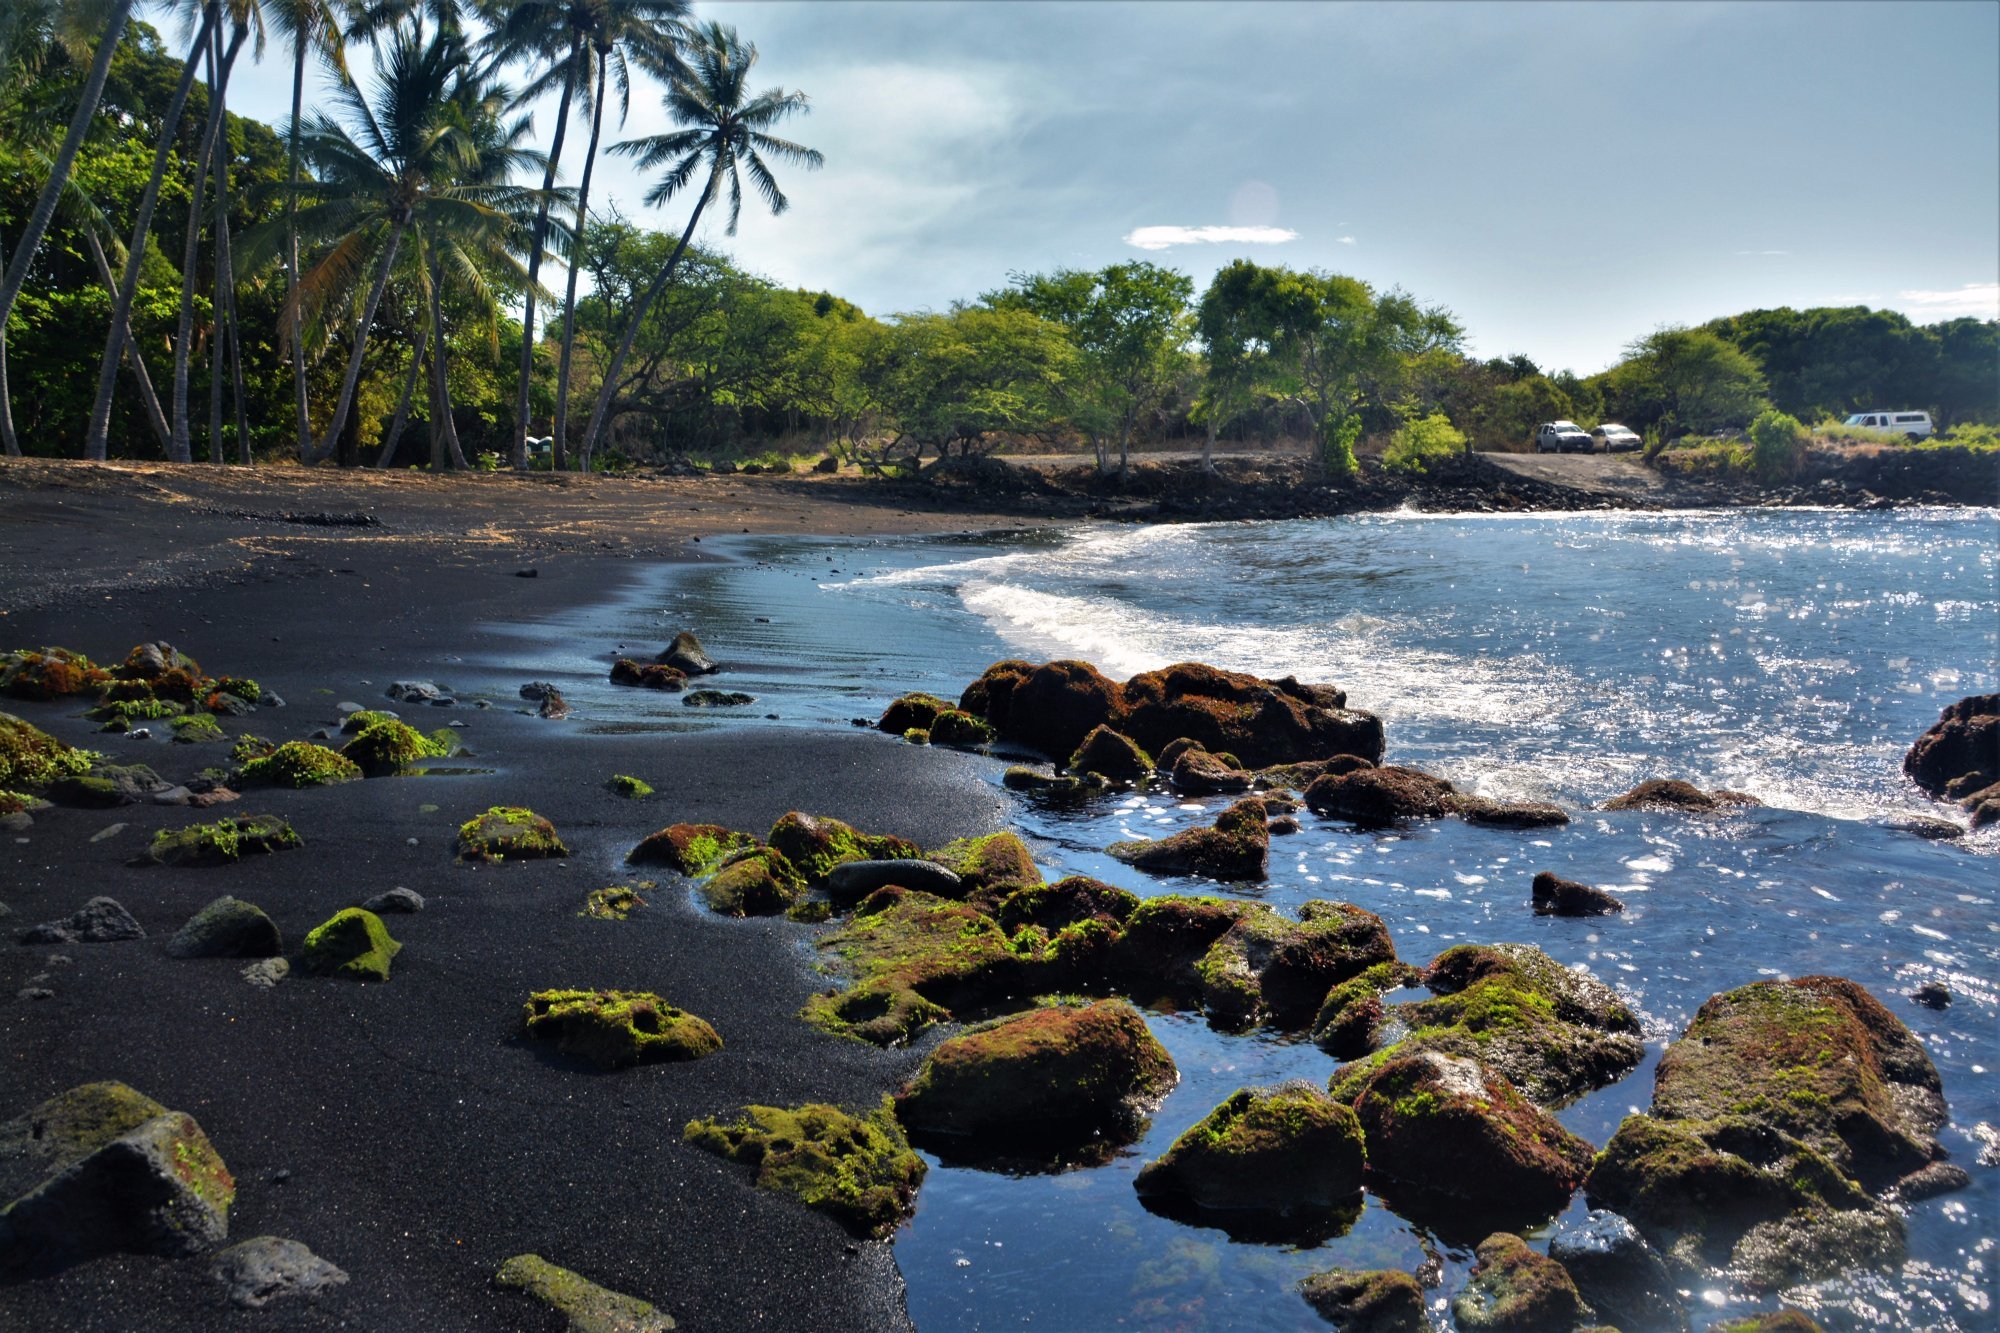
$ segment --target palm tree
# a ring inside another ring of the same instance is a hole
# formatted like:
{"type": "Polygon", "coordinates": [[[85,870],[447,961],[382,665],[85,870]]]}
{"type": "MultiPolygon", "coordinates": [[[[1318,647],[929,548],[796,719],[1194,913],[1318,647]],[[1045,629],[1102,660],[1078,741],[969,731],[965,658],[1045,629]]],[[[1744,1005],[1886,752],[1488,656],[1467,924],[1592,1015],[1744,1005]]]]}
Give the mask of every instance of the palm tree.
{"type": "MultiPolygon", "coordinates": [[[[134,0],[74,0],[66,6],[55,0],[10,0],[0,21],[0,70],[11,82],[27,72],[20,67],[37,40],[60,40],[66,23],[95,31],[95,52],[65,137],[54,156],[51,171],[0,279],[0,341],[9,315],[48,226],[99,103],[113,57],[133,8],[134,0]]],[[[0,390],[0,411],[5,411],[4,390],[0,390]]]]}
{"type": "Polygon", "coordinates": [[[758,193],[775,216],[790,206],[765,160],[765,155],[814,170],[824,163],[820,152],[766,133],[789,116],[809,110],[806,94],[774,88],[749,96],[745,81],[758,56],[754,44],[741,41],[734,28],[710,21],[702,26],[690,52],[690,67],[672,78],[663,103],[671,119],[684,129],[616,144],[611,151],[637,157],[642,168],[666,167],[666,175],[644,196],[648,205],[660,205],[686,188],[707,163],[707,178],[674,252],[629,315],[618,347],[606,369],[579,453],[585,471],[603,430],[623,367],[647,311],[666,287],[706,208],[727,182],[729,201],[728,235],[735,235],[742,205],[741,170],[748,173],[758,193]]]}
{"type": "MultiPolygon", "coordinates": [[[[453,29],[426,36],[419,24],[397,29],[376,51],[373,98],[345,82],[334,93],[347,123],[315,113],[302,133],[304,158],[315,167],[316,179],[305,188],[311,200],[295,215],[299,234],[322,242],[325,251],[300,278],[295,300],[320,329],[335,310],[352,307],[366,269],[374,271],[360,306],[341,388],[327,430],[304,460],[317,463],[333,451],[351,411],[370,332],[407,237],[418,231],[417,267],[459,262],[453,245],[487,254],[514,228],[522,239],[541,192],[506,183],[506,173],[540,156],[514,146],[482,163],[482,130],[467,119],[468,83],[479,77],[468,66],[463,38],[453,29]]],[[[268,225],[246,241],[246,265],[274,249],[280,233],[268,225]]]]}
{"type": "MultiPolygon", "coordinates": [[[[669,81],[684,70],[680,52],[687,40],[688,0],[522,0],[498,33],[500,51],[508,50],[510,31],[515,48],[564,58],[537,83],[545,84],[560,71],[565,91],[559,115],[565,120],[571,88],[582,94],[591,113],[591,130],[577,193],[573,236],[586,234],[589,194],[601,133],[609,83],[616,82],[621,125],[629,106],[631,60],[669,81]]],[[[553,463],[560,468],[566,461],[568,390],[573,358],[578,265],[570,263],[566,280],[553,425],[553,463]]],[[[525,464],[527,383],[532,367],[532,308],[524,325],[522,381],[517,388],[517,458],[525,464]]]]}
{"type": "Polygon", "coordinates": [[[84,458],[101,462],[106,456],[111,405],[128,332],[131,307],[136,293],[152,219],[163,179],[171,163],[174,142],[198,66],[198,58],[205,49],[215,22],[215,13],[206,6],[179,79],[162,120],[152,170],[137,209],[123,274],[114,294],[109,337],[99,369],[99,379],[85,439],[84,458]]]}

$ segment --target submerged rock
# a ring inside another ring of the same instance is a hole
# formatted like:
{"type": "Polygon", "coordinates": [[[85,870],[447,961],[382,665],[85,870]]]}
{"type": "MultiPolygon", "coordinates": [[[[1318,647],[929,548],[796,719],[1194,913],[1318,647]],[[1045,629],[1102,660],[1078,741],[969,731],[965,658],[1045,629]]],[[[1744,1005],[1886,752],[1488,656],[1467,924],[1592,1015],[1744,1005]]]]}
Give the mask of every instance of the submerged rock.
{"type": "Polygon", "coordinates": [[[2000,782],[2000,692],[1966,697],[1942,709],[1939,720],[1918,739],[1906,754],[1902,768],[1917,786],[1934,797],[1960,799],[2000,782]]]}
{"type": "Polygon", "coordinates": [[[1316,900],[1301,905],[1297,921],[1259,905],[1242,916],[1214,943],[1196,966],[1211,1019],[1225,1026],[1245,1026],[1269,1018],[1280,1026],[1301,1026],[1314,1014],[1330,989],[1376,965],[1395,961],[1394,947],[1380,917],[1350,904],[1316,900]]]}
{"type": "Polygon", "coordinates": [[[657,656],[656,662],[679,671],[689,676],[717,673],[722,669],[705,651],[698,637],[691,631],[684,630],[676,634],[670,645],[657,656]]]}
{"type": "Polygon", "coordinates": [[[813,1104],[792,1108],[749,1105],[741,1119],[729,1123],[720,1118],[691,1120],[684,1129],[684,1141],[755,1168],[757,1187],[792,1193],[808,1206],[830,1214],[860,1236],[888,1235],[913,1209],[915,1194],[927,1171],[923,1160],[911,1148],[893,1113],[892,1101],[886,1096],[878,1108],[859,1117],[829,1105],[813,1104]]]}
{"type": "Polygon", "coordinates": [[[210,1276],[224,1287],[227,1298],[239,1308],[258,1309],[280,1299],[295,1297],[315,1298],[330,1289],[348,1282],[348,1274],[297,1241],[270,1236],[260,1236],[220,1251],[210,1264],[210,1276]]]}
{"type": "Polygon", "coordinates": [[[1220,813],[1212,826],[1188,829],[1157,840],[1132,840],[1112,843],[1105,851],[1113,857],[1143,870],[1162,875],[1197,875],[1224,881],[1260,880],[1266,875],[1269,841],[1265,807],[1257,798],[1246,798],[1220,813]]]}
{"type": "Polygon", "coordinates": [[[1043,1007],[976,1027],[941,1044],[897,1099],[898,1116],[914,1135],[955,1156],[972,1158],[1074,1151],[1094,1144],[1104,1150],[1133,1136],[1142,1114],[1174,1085],[1178,1076],[1172,1060],[1131,1005],[1119,999],[1083,1005],[1043,1007]]]}
{"type": "Polygon", "coordinates": [[[103,896],[92,898],[69,917],[36,925],[20,936],[22,944],[56,944],[116,942],[144,938],[146,931],[117,900],[103,896]]]}
{"type": "Polygon", "coordinates": [[[390,937],[384,923],[374,913],[358,908],[346,908],[305,935],[302,959],[307,970],[316,974],[341,976],[356,980],[385,981],[389,979],[390,963],[403,946],[390,937]]]}
{"type": "Polygon", "coordinates": [[[1594,916],[1622,912],[1625,905],[1613,895],[1588,885],[1560,878],[1550,872],[1543,871],[1535,876],[1531,886],[1532,904],[1535,914],[1574,917],[1594,916]]]}
{"type": "Polygon", "coordinates": [[[1140,1170],[1134,1185],[1143,1198],[1183,1200],[1205,1210],[1282,1212],[1346,1210],[1359,1202],[1365,1156],[1361,1129],[1352,1110],[1307,1084],[1295,1083],[1264,1090],[1240,1089],[1184,1134],[1160,1157],[1140,1170]]]}
{"type": "Polygon", "coordinates": [[[1515,1330],[1521,1333],[1568,1333],[1582,1323],[1587,1310],[1573,1282],[1561,1264],[1532,1250],[1520,1236],[1500,1232],[1479,1243],[1469,1285],[1452,1300],[1452,1312],[1460,1330],[1515,1330]]]}
{"type": "Polygon", "coordinates": [[[1024,791],[1046,796],[1062,797],[1081,796],[1104,790],[1109,786],[1103,779],[1094,775],[1048,774],[1024,765],[1012,765],[1003,774],[1003,785],[1011,790],[1024,791]]]}
{"type": "Polygon", "coordinates": [[[1763,803],[1748,794],[1721,789],[1704,791],[1683,780],[1650,779],[1641,782],[1625,793],[1606,802],[1602,808],[1608,811],[1638,810],[1695,813],[1713,813],[1734,807],[1757,806],[1763,803]]]}
{"type": "Polygon", "coordinates": [[[1687,1318],[1674,1275],[1659,1254],[1628,1220],[1613,1213],[1593,1210],[1581,1221],[1566,1222],[1550,1241],[1549,1256],[1563,1265],[1579,1292],[1598,1317],[1625,1329],[1685,1330],[1687,1318]]]}
{"type": "Polygon", "coordinates": [[[1316,814],[1350,820],[1364,827],[1386,827],[1399,820],[1439,818],[1450,812],[1455,789],[1449,782],[1418,770],[1399,766],[1385,766],[1354,770],[1339,776],[1330,775],[1315,779],[1305,790],[1306,805],[1316,814]]]}
{"type": "Polygon", "coordinates": [[[755,696],[737,691],[722,691],[710,689],[698,689],[686,693],[682,700],[683,705],[689,707],[734,707],[747,705],[755,702],[755,696]]]}
{"type": "Polygon", "coordinates": [[[1301,1296],[1322,1318],[1344,1333],[1432,1333],[1423,1289],[1411,1274],[1397,1270],[1366,1271],[1336,1268],[1308,1276],[1300,1285],[1301,1296]]]}
{"type": "Polygon", "coordinates": [[[1536,828],[1566,825],[1571,821],[1569,815],[1559,807],[1545,802],[1502,801],[1463,793],[1455,793],[1450,800],[1450,809],[1468,823],[1505,828],[1536,828]]]}
{"type": "Polygon", "coordinates": [[[495,1274],[494,1284],[502,1289],[522,1291],[564,1317],[568,1333],[667,1333],[677,1326],[672,1318],[658,1311],[651,1303],[604,1288],[572,1271],[555,1265],[535,1254],[521,1254],[506,1260],[495,1274]]]}
{"type": "Polygon", "coordinates": [[[723,1048],[721,1039],[709,1022],[670,1005],[650,992],[570,989],[535,992],[523,1007],[523,1030],[530,1039],[552,1041],[562,1053],[579,1056],[606,1070],[657,1061],[679,1061],[700,1058],[723,1048]]]}
{"type": "Polygon", "coordinates": [[[282,939],[277,926],[260,908],[226,894],[208,904],[186,923],[166,945],[166,954],[176,958],[219,957],[257,958],[282,954],[282,939]]]}

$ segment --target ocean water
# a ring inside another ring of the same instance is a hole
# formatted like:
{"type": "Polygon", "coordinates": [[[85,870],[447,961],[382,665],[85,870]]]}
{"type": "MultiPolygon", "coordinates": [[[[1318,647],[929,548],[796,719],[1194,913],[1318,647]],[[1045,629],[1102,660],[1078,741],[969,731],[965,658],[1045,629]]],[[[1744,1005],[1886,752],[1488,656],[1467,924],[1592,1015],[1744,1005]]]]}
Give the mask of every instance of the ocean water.
{"type": "MultiPolygon", "coordinates": [[[[1390,514],[1276,523],[1089,528],[1009,537],[843,542],[745,539],[724,563],[657,571],[593,612],[570,657],[547,657],[548,626],[521,627],[596,728],[846,724],[911,688],[952,695],[997,657],[1084,657],[1115,677],[1181,660],[1337,684],[1386,722],[1389,756],[1494,797],[1553,800],[1575,813],[1570,826],[1524,834],[1449,820],[1372,833],[1305,815],[1302,833],[1273,841],[1269,880],[1251,892],[1281,909],[1328,897],[1378,912],[1411,962],[1461,942],[1524,941],[1613,985],[1645,1020],[1649,1056],[1637,1072],[1559,1113],[1567,1127],[1597,1144],[1650,1099],[1652,1064],[1708,995],[1763,978],[1835,972],[1864,984],[1917,1032],[1941,1072],[1953,1119],[1940,1136],[1974,1187],[1909,1208],[1909,1259],[1897,1272],[1859,1273],[1781,1294],[1834,1329],[1968,1330],[2000,1327],[1994,1276],[2000,1169],[1974,1165],[2000,1110],[2000,829],[1942,845],[1887,827],[1899,812],[1940,813],[1901,777],[1901,753],[1950,700],[1995,688],[2000,640],[2000,523],[1992,511],[1782,511],[1504,516],[1390,514]],[[715,719],[661,697],[600,686],[605,616],[634,648],[693,624],[758,705],[715,719]],[[1751,792],[1766,804],[1716,819],[1593,810],[1602,801],[1654,775],[1751,792]],[[1611,889],[1629,905],[1618,917],[1562,921],[1529,913],[1528,882],[1541,869],[1611,889]],[[1937,1013],[1904,998],[1927,979],[1944,980],[1957,1000],[1937,1013]]],[[[1196,1014],[1149,1015],[1182,1076],[1141,1141],[1106,1165],[1059,1174],[1018,1176],[935,1164],[896,1250],[919,1328],[1303,1328],[1315,1322],[1294,1287],[1326,1267],[1432,1266],[1439,1323],[1472,1258],[1463,1238],[1427,1235],[1372,1198],[1348,1233],[1265,1242],[1151,1214],[1131,1188],[1137,1170],[1236,1088],[1301,1077],[1324,1083],[1336,1062],[1297,1038],[1214,1033],[1196,1014]]],[[[1007,796],[1048,877],[1088,872],[1142,893],[1245,890],[1142,875],[1103,856],[1106,843],[1207,822],[1224,803],[1151,792],[1056,809],[1007,796]]],[[[1720,1284],[1691,1293],[1697,1329],[1726,1314],[1774,1306],[1720,1284]]]]}

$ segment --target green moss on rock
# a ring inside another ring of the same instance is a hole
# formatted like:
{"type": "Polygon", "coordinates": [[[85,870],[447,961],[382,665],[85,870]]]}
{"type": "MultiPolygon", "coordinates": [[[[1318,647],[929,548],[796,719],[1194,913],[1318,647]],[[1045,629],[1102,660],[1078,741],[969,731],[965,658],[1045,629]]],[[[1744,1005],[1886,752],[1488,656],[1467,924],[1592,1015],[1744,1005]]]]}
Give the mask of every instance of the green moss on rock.
{"type": "Polygon", "coordinates": [[[230,863],[248,855],[266,854],[303,847],[304,841],[283,818],[272,814],[225,818],[209,823],[157,831],[149,847],[149,858],[157,864],[180,866],[210,866],[230,863]]]}
{"type": "Polygon", "coordinates": [[[1220,814],[1212,826],[1187,829],[1163,839],[1113,842],[1106,850],[1112,857],[1152,873],[1166,875],[1196,875],[1224,881],[1262,880],[1266,874],[1269,840],[1263,802],[1251,797],[1234,804],[1220,814]]]}
{"type": "Polygon", "coordinates": [[[806,884],[786,858],[773,848],[763,847],[738,852],[698,886],[698,891],[711,911],[728,916],[774,915],[785,911],[805,895],[806,884]]]}
{"type": "Polygon", "coordinates": [[[362,778],[364,770],[355,760],[343,754],[309,742],[293,741],[279,745],[267,756],[249,761],[241,767],[242,780],[248,783],[264,783],[296,789],[337,784],[362,778]]]}
{"type": "Polygon", "coordinates": [[[390,963],[403,946],[390,937],[380,917],[362,908],[346,908],[309,932],[304,939],[303,956],[306,969],[315,974],[340,976],[357,980],[387,981],[389,977],[390,963]]]}
{"type": "Polygon", "coordinates": [[[495,806],[461,825],[457,837],[457,854],[460,859],[488,862],[501,862],[508,859],[528,859],[566,857],[569,853],[550,821],[525,808],[495,806]]]}
{"type": "Polygon", "coordinates": [[[1259,905],[1240,918],[1213,944],[1195,968],[1211,1018],[1223,1026],[1246,1026],[1268,1019],[1281,1026],[1303,1026],[1331,988],[1373,967],[1395,962],[1395,949],[1386,928],[1377,915],[1352,905],[1315,899],[1301,906],[1298,921],[1259,905]]]}
{"type": "Polygon", "coordinates": [[[821,939],[821,947],[841,957],[854,973],[854,986],[812,997],[801,1014],[807,1021],[830,1031],[887,1046],[907,1041],[925,1027],[951,1017],[952,1009],[978,1005],[1017,989],[1026,966],[997,922],[969,905],[893,886],[878,891],[859,904],[850,922],[821,939]]]}
{"type": "Polygon", "coordinates": [[[399,720],[395,714],[387,711],[362,709],[347,714],[343,719],[340,729],[342,734],[355,735],[380,722],[399,720]]]}
{"type": "Polygon", "coordinates": [[[0,1201],[12,1200],[52,1173],[84,1157],[158,1115],[166,1114],[168,1108],[121,1082],[103,1081],[77,1086],[48,1099],[21,1116],[0,1124],[0,1201]]]}
{"type": "Polygon", "coordinates": [[[16,650],[0,655],[0,694],[31,700],[50,700],[70,697],[93,689],[107,675],[85,655],[65,648],[51,646],[38,649],[16,650]]]}
{"type": "Polygon", "coordinates": [[[1095,774],[1113,782],[1137,783],[1152,775],[1155,767],[1152,757],[1129,737],[1107,726],[1100,725],[1092,729],[1069,757],[1066,766],[1072,773],[1095,774]]]}
{"type": "Polygon", "coordinates": [[[500,1289],[522,1291],[565,1318],[567,1333],[668,1333],[676,1327],[675,1321],[644,1300],[609,1290],[568,1269],[556,1265],[535,1254],[521,1254],[506,1260],[495,1274],[494,1283],[500,1289]]]}
{"type": "Polygon", "coordinates": [[[780,852],[809,884],[820,884],[836,864],[858,860],[918,859],[922,854],[916,844],[894,836],[865,834],[837,819],[792,811],[781,817],[774,825],[767,840],[769,846],[780,852]]]}
{"type": "Polygon", "coordinates": [[[213,715],[201,713],[171,718],[169,724],[174,742],[186,744],[220,742],[227,737],[213,715]]]}
{"type": "Polygon", "coordinates": [[[1582,1322],[1588,1311],[1570,1275],[1560,1263],[1532,1250],[1520,1236],[1500,1232],[1479,1243],[1469,1285],[1452,1300],[1452,1311],[1460,1330],[1508,1330],[1523,1333],[1568,1333],[1582,1322]]]}
{"type": "MultiPolygon", "coordinates": [[[[579,916],[600,920],[626,920],[632,911],[646,905],[646,901],[633,886],[610,886],[589,892],[579,916]]],[[[651,887],[650,882],[640,887],[651,887]]]]}
{"type": "Polygon", "coordinates": [[[1374,1045],[1387,1013],[1381,996],[1386,992],[1417,984],[1421,971],[1402,962],[1385,962],[1371,966],[1358,975],[1329,989],[1310,1027],[1312,1038],[1321,1049],[1338,1059],[1347,1060],[1365,1055],[1374,1045]]]}
{"type": "Polygon", "coordinates": [[[684,1130],[685,1141],[755,1169],[757,1187],[791,1193],[808,1206],[830,1214],[861,1236],[885,1236],[912,1212],[916,1192],[927,1171],[922,1159],[911,1148],[895,1118],[891,1100],[885,1097],[878,1108],[859,1117],[829,1105],[812,1104],[791,1108],[752,1105],[733,1123],[719,1118],[691,1120],[684,1130]]]}
{"type": "Polygon", "coordinates": [[[358,772],[371,776],[382,776],[394,773],[425,759],[440,758],[450,753],[450,748],[436,742],[399,720],[384,718],[363,727],[343,747],[340,753],[355,766],[358,772]]]}
{"type": "Polygon", "coordinates": [[[87,773],[97,756],[89,751],[71,747],[22,719],[0,711],[0,788],[33,790],[45,786],[59,777],[87,773]]]}
{"type": "Polygon", "coordinates": [[[892,735],[902,735],[913,729],[928,731],[938,716],[952,707],[949,703],[929,693],[915,692],[900,697],[889,704],[876,724],[877,729],[892,735]]]}
{"type": "Polygon", "coordinates": [[[1110,958],[1117,979],[1139,999],[1198,996],[1202,983],[1196,967],[1218,939],[1253,908],[1252,904],[1230,899],[1181,895],[1167,895],[1143,900],[1129,914],[1110,958]]]}
{"type": "Polygon", "coordinates": [[[523,1030],[530,1039],[554,1042],[559,1051],[586,1059],[606,1069],[659,1061],[679,1061],[700,1058],[723,1048],[721,1039],[709,1022],[670,1005],[654,993],[622,990],[557,989],[533,993],[523,1008],[523,1030]]]}
{"type": "Polygon", "coordinates": [[[699,876],[707,873],[738,852],[762,847],[763,843],[755,835],[733,831],[720,825],[683,823],[672,825],[648,836],[626,856],[626,864],[663,866],[683,875],[699,876]]]}
{"type": "Polygon", "coordinates": [[[265,738],[253,735],[246,734],[239,737],[233,744],[229,753],[230,760],[240,766],[256,760],[267,758],[277,750],[277,744],[265,738]]]}
{"type": "Polygon", "coordinates": [[[1012,933],[1032,924],[1052,933],[1088,920],[1104,920],[1116,926],[1123,923],[1141,903],[1136,894],[1086,876],[1071,876],[1052,884],[1031,884],[1014,891],[999,903],[995,916],[1002,928],[1012,933]]]}
{"type": "Polygon", "coordinates": [[[92,709],[85,715],[93,720],[112,722],[152,721],[181,716],[187,709],[178,702],[148,698],[105,701],[92,709]]]}
{"type": "Polygon", "coordinates": [[[621,774],[612,776],[606,783],[606,788],[614,794],[627,799],[640,799],[654,794],[654,788],[642,779],[628,775],[621,774]]]}
{"type": "Polygon", "coordinates": [[[1422,1288],[1411,1274],[1398,1270],[1374,1270],[1333,1269],[1311,1275],[1300,1284],[1300,1294],[1321,1317],[1345,1333],[1430,1333],[1426,1299],[1422,1288]]]}
{"type": "Polygon", "coordinates": [[[1005,830],[988,835],[954,840],[928,854],[928,858],[954,872],[960,879],[959,891],[965,898],[993,902],[1015,890],[1042,884],[1042,876],[1027,845],[1014,833],[1005,830]]]}
{"type": "Polygon", "coordinates": [[[948,708],[938,713],[928,730],[931,742],[939,745],[962,748],[977,748],[991,743],[995,738],[994,729],[982,720],[967,712],[954,708],[948,708]]]}
{"type": "Polygon", "coordinates": [[[1134,1185],[1143,1198],[1182,1199],[1203,1209],[1273,1211],[1346,1209],[1358,1204],[1366,1158],[1362,1133],[1353,1111],[1308,1084],[1295,1083],[1264,1090],[1240,1089],[1177,1139],[1166,1153],[1140,1170],[1134,1185]]]}

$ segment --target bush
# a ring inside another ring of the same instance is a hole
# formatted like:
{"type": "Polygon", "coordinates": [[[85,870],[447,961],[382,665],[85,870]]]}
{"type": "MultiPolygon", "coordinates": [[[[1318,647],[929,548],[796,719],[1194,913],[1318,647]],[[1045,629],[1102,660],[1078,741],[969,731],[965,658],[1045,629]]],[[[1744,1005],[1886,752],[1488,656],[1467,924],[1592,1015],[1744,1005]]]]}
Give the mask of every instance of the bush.
{"type": "Polygon", "coordinates": [[[1419,420],[1411,421],[1395,432],[1382,460],[1386,468],[1414,475],[1420,475],[1449,462],[1463,452],[1467,437],[1452,425],[1448,417],[1441,413],[1434,413],[1419,420]]]}
{"type": "Polygon", "coordinates": [[[1767,482],[1790,480],[1796,476],[1803,464],[1810,438],[1806,429],[1796,418],[1772,408],[1764,410],[1750,425],[1753,464],[1759,477],[1767,482]]]}

